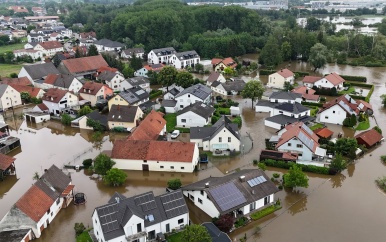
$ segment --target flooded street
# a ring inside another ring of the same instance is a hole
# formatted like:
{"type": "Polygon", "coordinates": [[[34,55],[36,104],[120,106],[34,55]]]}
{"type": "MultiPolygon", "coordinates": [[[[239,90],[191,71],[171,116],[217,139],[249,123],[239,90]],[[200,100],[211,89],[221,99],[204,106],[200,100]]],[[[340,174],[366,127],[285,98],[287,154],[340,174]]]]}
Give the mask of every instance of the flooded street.
{"type": "MultiPolygon", "coordinates": [[[[301,188],[296,191],[284,190],[279,192],[276,197],[280,198],[283,208],[275,213],[230,234],[231,238],[237,240],[247,234],[248,241],[366,241],[385,241],[386,233],[384,226],[386,222],[386,195],[377,188],[374,181],[377,177],[386,175],[386,168],[380,161],[379,157],[386,154],[384,142],[382,145],[358,160],[340,175],[330,176],[308,174],[310,179],[308,188],[301,188]],[[262,229],[258,234],[254,234],[257,225],[262,229]]],[[[268,114],[256,114],[251,107],[251,101],[236,97],[242,109],[243,125],[241,131],[245,145],[239,156],[230,158],[213,158],[207,168],[191,174],[156,172],[127,171],[128,179],[123,187],[108,187],[102,182],[90,179],[87,171],[71,171],[72,182],[76,185],[75,192],[85,192],[87,201],[86,205],[76,206],[72,205],[59,213],[56,218],[43,233],[38,242],[63,241],[75,241],[74,223],[83,222],[86,227],[91,226],[91,217],[95,207],[105,204],[115,191],[130,196],[153,190],[156,195],[164,193],[167,180],[179,177],[185,185],[210,176],[221,176],[238,168],[253,168],[252,161],[258,159],[261,149],[265,148],[265,140],[275,131],[264,127],[264,119],[268,114]]],[[[17,123],[10,121],[12,128],[11,134],[21,139],[22,148],[10,154],[16,157],[17,176],[10,176],[0,183],[0,217],[3,217],[10,208],[34,182],[32,178],[35,172],[41,173],[53,163],[62,168],[64,164],[80,164],[84,159],[93,158],[101,151],[111,150],[114,139],[125,137],[121,134],[106,134],[101,146],[96,145],[92,138],[92,132],[65,127],[58,122],[49,122],[44,126],[32,127],[17,119],[17,123]]],[[[350,75],[360,75],[367,76],[368,82],[376,85],[371,101],[378,124],[386,134],[386,112],[381,106],[380,95],[386,93],[386,68],[373,68],[333,65],[329,65],[317,73],[320,75],[333,72],[350,75]]],[[[310,67],[304,63],[292,62],[289,68],[294,71],[310,71],[310,67]]],[[[191,215],[193,222],[207,221],[209,218],[193,208],[191,215]]],[[[328,126],[336,133],[343,132],[345,136],[353,136],[355,131],[334,125],[328,126]]],[[[286,170],[268,168],[268,176],[275,172],[282,173],[286,170]]],[[[246,58],[256,58],[252,55],[246,58]]],[[[266,81],[266,76],[260,78],[266,81]]],[[[287,63],[280,67],[286,67],[287,63]]]]}

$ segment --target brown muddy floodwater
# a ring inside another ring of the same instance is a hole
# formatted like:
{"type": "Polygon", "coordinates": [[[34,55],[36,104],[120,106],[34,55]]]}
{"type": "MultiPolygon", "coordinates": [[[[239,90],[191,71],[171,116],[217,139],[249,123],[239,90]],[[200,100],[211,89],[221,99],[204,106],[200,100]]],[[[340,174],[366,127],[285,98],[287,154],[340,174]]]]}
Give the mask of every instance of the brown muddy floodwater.
{"type": "MultiPolygon", "coordinates": [[[[276,195],[281,201],[284,208],[261,220],[252,223],[231,233],[231,238],[237,241],[246,234],[249,241],[359,241],[386,241],[386,195],[378,189],[374,182],[375,179],[386,174],[386,168],[380,161],[380,155],[386,155],[385,143],[359,159],[340,175],[328,176],[309,174],[309,187],[297,189],[297,191],[283,190],[276,195]],[[262,229],[255,235],[256,225],[262,229]]],[[[221,176],[238,168],[252,168],[252,160],[258,158],[260,151],[265,146],[264,139],[270,137],[274,130],[264,128],[264,119],[267,115],[253,112],[250,101],[237,98],[242,108],[243,126],[241,130],[245,150],[238,157],[212,159],[212,163],[198,172],[190,174],[132,171],[127,171],[128,180],[124,186],[118,188],[105,186],[102,182],[90,179],[86,171],[70,171],[76,192],[84,192],[87,197],[87,204],[80,206],[72,206],[62,210],[44,232],[38,242],[63,241],[75,241],[74,223],[82,222],[87,226],[91,226],[91,216],[95,207],[105,204],[112,194],[116,191],[129,196],[153,190],[156,195],[164,193],[167,180],[171,178],[180,178],[184,185],[210,176],[221,176]],[[253,148],[251,140],[247,134],[253,139],[253,148]]],[[[33,183],[33,175],[36,171],[41,173],[52,164],[62,167],[65,163],[80,164],[85,158],[94,158],[100,151],[111,150],[113,139],[125,137],[121,135],[107,134],[102,145],[94,143],[90,132],[64,127],[56,121],[33,127],[19,119],[8,121],[12,129],[11,134],[21,139],[22,147],[12,153],[16,158],[17,176],[10,176],[0,183],[0,217],[4,216],[10,208],[33,183]]],[[[386,112],[381,106],[380,95],[385,93],[386,68],[372,68],[330,65],[317,74],[336,72],[343,74],[368,76],[368,82],[377,85],[370,101],[374,108],[376,120],[381,128],[386,132],[386,112]]],[[[196,223],[210,220],[207,216],[187,203],[191,209],[191,220],[196,223]]],[[[304,63],[291,62],[290,70],[310,71],[309,67],[304,63]]],[[[345,136],[353,136],[356,132],[334,125],[330,125],[334,132],[343,132],[345,136]]],[[[267,172],[269,176],[274,172],[283,173],[285,170],[269,168],[267,172]]],[[[256,58],[252,54],[246,58],[256,58]]]]}

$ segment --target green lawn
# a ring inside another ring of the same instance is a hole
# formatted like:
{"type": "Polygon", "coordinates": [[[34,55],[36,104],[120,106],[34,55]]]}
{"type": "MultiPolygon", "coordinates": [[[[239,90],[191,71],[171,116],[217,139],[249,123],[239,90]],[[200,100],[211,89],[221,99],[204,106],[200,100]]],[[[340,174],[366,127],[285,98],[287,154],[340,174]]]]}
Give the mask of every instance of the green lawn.
{"type": "Polygon", "coordinates": [[[8,45],[0,46],[0,54],[3,53],[8,52],[6,51],[11,51],[19,49],[24,49],[24,45],[27,43],[16,43],[18,44],[14,44],[8,45]]]}
{"type": "Polygon", "coordinates": [[[311,117],[315,117],[317,113],[319,110],[319,108],[317,107],[312,107],[312,109],[310,111],[310,115],[311,117]]]}
{"type": "Polygon", "coordinates": [[[12,73],[19,73],[22,67],[22,65],[18,64],[0,64],[0,76],[3,77],[8,76],[12,73]]]}
{"type": "Polygon", "coordinates": [[[350,94],[355,91],[355,88],[352,86],[350,86],[348,90],[345,90],[339,91],[339,95],[350,94]]]}
{"type": "Polygon", "coordinates": [[[370,128],[370,124],[369,120],[364,121],[360,122],[356,128],[356,130],[366,130],[370,128]]]}
{"type": "Polygon", "coordinates": [[[92,242],[92,240],[90,236],[87,231],[84,231],[83,233],[79,235],[76,239],[76,242],[92,242]]]}
{"type": "Polygon", "coordinates": [[[182,238],[182,234],[183,233],[179,232],[174,234],[173,235],[167,236],[167,241],[170,242],[179,242],[183,241],[182,238]]]}
{"type": "Polygon", "coordinates": [[[168,114],[165,114],[164,119],[165,119],[167,123],[166,126],[167,132],[172,132],[174,130],[177,123],[176,118],[176,113],[172,113],[168,114]]]}
{"type": "Polygon", "coordinates": [[[319,128],[323,128],[324,126],[322,124],[318,123],[314,125],[309,128],[313,131],[319,128]]]}

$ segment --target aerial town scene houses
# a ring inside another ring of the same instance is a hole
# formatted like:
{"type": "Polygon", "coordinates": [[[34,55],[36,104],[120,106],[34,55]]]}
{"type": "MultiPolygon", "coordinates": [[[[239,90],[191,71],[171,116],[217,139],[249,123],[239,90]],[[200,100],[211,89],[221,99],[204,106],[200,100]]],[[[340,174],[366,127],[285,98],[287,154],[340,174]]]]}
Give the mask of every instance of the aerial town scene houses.
{"type": "Polygon", "coordinates": [[[115,4],[83,3],[37,3],[4,7],[0,21],[0,223],[0,241],[184,241],[199,233],[198,241],[238,241],[275,240],[306,241],[311,237],[318,241],[346,240],[361,241],[371,236],[360,230],[372,226],[374,242],[381,238],[382,212],[364,221],[356,219],[370,214],[369,208],[383,211],[386,188],[384,141],[386,96],[383,48],[384,34],[382,16],[386,11],[384,2],[342,4],[336,1],[334,10],[324,1],[313,1],[296,6],[291,1],[239,2],[225,3],[190,2],[186,4],[173,0],[160,6],[140,1],[132,5],[122,4],[122,12],[117,13],[115,4]],[[342,29],[341,21],[347,21],[356,31],[342,29]],[[374,27],[366,22],[369,13],[378,26],[374,27]],[[363,46],[357,49],[355,37],[364,39],[363,46]],[[218,20],[205,24],[214,13],[218,13],[218,20]],[[307,227],[307,233],[292,233],[300,227],[307,227]],[[333,229],[339,224],[346,235],[339,234],[333,229]],[[364,197],[368,198],[362,203],[351,203],[364,197]],[[372,51],[367,43],[374,38],[372,51]],[[340,203],[330,204],[333,197],[340,203]],[[364,18],[351,18],[354,13],[364,18]],[[279,27],[277,20],[286,24],[279,27]]]}

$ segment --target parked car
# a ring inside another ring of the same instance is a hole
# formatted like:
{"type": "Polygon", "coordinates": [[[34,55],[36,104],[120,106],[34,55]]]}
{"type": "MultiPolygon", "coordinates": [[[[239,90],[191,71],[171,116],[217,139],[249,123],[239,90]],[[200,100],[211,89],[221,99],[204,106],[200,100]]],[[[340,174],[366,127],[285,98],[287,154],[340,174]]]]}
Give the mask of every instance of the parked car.
{"type": "Polygon", "coordinates": [[[171,138],[173,139],[177,138],[180,134],[180,131],[178,130],[174,130],[171,134],[171,138]]]}

